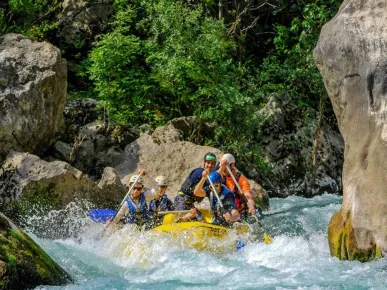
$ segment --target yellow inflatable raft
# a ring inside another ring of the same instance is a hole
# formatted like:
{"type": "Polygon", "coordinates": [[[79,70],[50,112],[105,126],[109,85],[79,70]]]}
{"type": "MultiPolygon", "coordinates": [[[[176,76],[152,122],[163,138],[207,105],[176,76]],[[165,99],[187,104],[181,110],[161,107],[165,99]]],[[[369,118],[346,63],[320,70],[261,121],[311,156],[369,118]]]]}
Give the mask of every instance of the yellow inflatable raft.
{"type": "Polygon", "coordinates": [[[240,235],[245,234],[249,232],[249,227],[246,225],[240,225],[233,229],[226,227],[209,223],[211,221],[211,217],[209,213],[203,212],[202,211],[205,221],[201,222],[197,221],[181,222],[177,222],[178,215],[174,214],[166,214],[163,220],[163,224],[153,229],[153,231],[158,231],[172,236],[179,241],[179,244],[184,248],[193,248],[202,251],[207,251],[219,253],[236,251],[235,250],[243,244],[240,239],[240,235]]]}

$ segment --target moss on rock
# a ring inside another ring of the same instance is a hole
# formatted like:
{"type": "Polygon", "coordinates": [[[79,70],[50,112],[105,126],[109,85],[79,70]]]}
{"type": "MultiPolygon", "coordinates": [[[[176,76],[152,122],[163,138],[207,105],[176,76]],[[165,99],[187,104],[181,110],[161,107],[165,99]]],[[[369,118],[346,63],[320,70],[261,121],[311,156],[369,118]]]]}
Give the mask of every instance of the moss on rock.
{"type": "Polygon", "coordinates": [[[71,282],[70,276],[47,255],[29,236],[17,228],[10,220],[0,213],[0,289],[18,289],[33,288],[39,285],[61,285],[71,282]]]}
{"type": "Polygon", "coordinates": [[[341,260],[357,260],[362,262],[366,262],[372,260],[377,259],[382,257],[382,253],[381,249],[377,246],[375,242],[372,242],[369,247],[363,249],[359,247],[356,238],[355,231],[352,224],[351,219],[351,213],[349,210],[346,215],[346,219],[344,220],[341,210],[334,214],[331,219],[328,228],[328,241],[331,255],[337,257],[341,260]]]}

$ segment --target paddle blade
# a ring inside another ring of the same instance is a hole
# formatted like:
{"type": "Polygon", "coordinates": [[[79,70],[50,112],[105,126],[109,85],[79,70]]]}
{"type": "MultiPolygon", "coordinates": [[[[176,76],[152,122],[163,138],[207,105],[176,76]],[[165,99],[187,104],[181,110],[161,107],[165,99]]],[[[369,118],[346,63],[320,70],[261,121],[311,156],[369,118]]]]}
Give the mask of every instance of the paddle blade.
{"type": "Polygon", "coordinates": [[[237,240],[237,242],[236,247],[237,251],[242,249],[246,246],[245,245],[241,240],[237,240]]]}
{"type": "Polygon", "coordinates": [[[267,245],[268,244],[272,243],[273,238],[269,236],[265,231],[264,233],[264,241],[267,245]]]}
{"type": "Polygon", "coordinates": [[[106,223],[106,221],[114,217],[116,211],[112,209],[91,209],[93,210],[89,210],[89,217],[95,222],[106,223]]]}

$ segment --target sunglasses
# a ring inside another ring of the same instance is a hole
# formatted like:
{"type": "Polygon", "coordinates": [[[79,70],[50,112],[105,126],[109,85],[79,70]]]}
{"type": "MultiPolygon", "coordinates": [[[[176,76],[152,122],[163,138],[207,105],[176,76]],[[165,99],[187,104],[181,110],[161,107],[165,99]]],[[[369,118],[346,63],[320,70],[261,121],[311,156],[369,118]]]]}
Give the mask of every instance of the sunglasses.
{"type": "Polygon", "coordinates": [[[134,187],[133,190],[142,190],[142,187],[134,187]]]}

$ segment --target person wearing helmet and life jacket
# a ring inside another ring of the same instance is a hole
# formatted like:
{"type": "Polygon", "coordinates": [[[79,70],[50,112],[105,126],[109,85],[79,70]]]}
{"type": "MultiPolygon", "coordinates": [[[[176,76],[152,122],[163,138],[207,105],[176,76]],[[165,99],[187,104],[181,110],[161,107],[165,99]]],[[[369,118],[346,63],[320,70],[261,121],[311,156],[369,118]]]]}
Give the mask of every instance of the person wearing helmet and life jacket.
{"type": "Polygon", "coordinates": [[[191,210],[191,212],[179,218],[180,221],[185,221],[198,218],[200,219],[200,215],[194,206],[195,201],[199,203],[203,201],[204,197],[196,196],[194,192],[195,187],[199,182],[201,180],[203,171],[206,170],[209,172],[214,171],[217,160],[216,154],[209,152],[205,154],[203,162],[203,167],[192,170],[182,185],[174,201],[174,205],[176,210],[191,210]]]}
{"type": "Polygon", "coordinates": [[[233,222],[240,220],[240,214],[236,208],[235,199],[234,193],[228,189],[225,185],[222,184],[222,177],[219,173],[215,171],[210,173],[209,169],[205,169],[202,173],[202,177],[199,182],[195,187],[194,194],[199,197],[203,197],[208,196],[210,199],[210,204],[213,215],[213,223],[228,226],[233,222]],[[222,206],[218,200],[215,193],[211,194],[212,188],[205,185],[208,177],[212,182],[219,197],[222,203],[222,206]]]}
{"type": "Polygon", "coordinates": [[[243,219],[247,218],[248,214],[252,215],[256,215],[256,209],[249,182],[247,178],[236,168],[236,162],[234,157],[231,153],[226,153],[221,157],[219,170],[218,171],[223,177],[225,185],[232,191],[234,192],[235,196],[236,207],[238,210],[242,218],[243,219]],[[227,164],[230,168],[232,173],[243,192],[240,192],[233,179],[230,175],[227,169],[227,164]],[[249,205],[246,204],[248,201],[249,205]]]}
{"type": "Polygon", "coordinates": [[[159,210],[160,211],[172,211],[175,209],[173,204],[172,202],[168,197],[166,191],[168,184],[167,178],[164,176],[156,176],[155,180],[158,186],[158,190],[154,199],[151,200],[149,204],[149,211],[151,215],[152,219],[153,226],[157,226],[161,224],[163,219],[162,216],[158,215],[159,210]]]}
{"type": "MultiPolygon", "coordinates": [[[[144,226],[149,227],[151,222],[151,218],[150,217],[146,200],[143,190],[144,190],[143,183],[143,179],[141,176],[137,181],[125,202],[113,220],[108,223],[118,223],[123,219],[125,223],[131,224],[135,224],[139,226],[144,226]]],[[[136,175],[132,175],[129,182],[128,187],[131,188],[138,176],[136,175]]],[[[138,173],[144,176],[145,174],[145,169],[139,169],[138,173]]]]}

